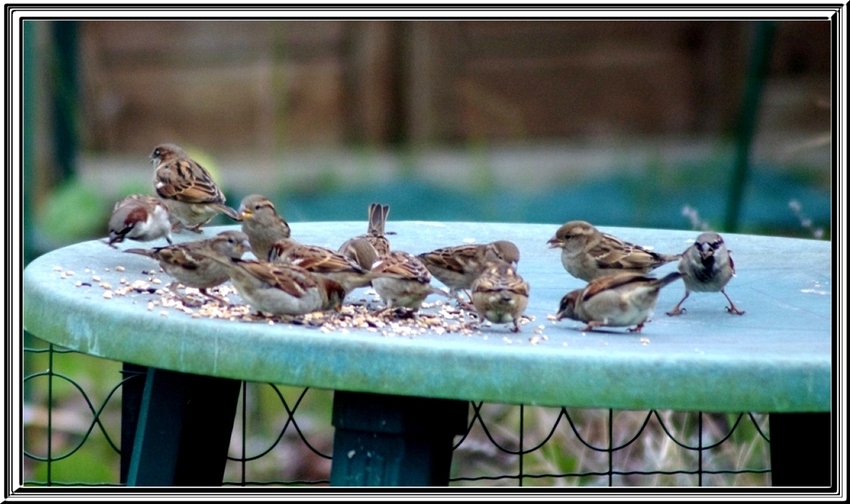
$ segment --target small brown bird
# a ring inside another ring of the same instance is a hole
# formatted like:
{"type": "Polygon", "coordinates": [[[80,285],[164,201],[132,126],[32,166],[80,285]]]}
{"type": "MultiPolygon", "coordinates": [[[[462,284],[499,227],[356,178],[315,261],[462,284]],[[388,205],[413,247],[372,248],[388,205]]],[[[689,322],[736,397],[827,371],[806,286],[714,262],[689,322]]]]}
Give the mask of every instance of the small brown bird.
{"type": "Polygon", "coordinates": [[[247,236],[239,231],[224,231],[207,240],[189,242],[151,249],[128,249],[124,252],[147,256],[158,261],[163,270],[178,282],[186,286],[198,288],[201,293],[218,300],[218,298],[207,293],[206,289],[222,284],[229,279],[227,269],[210,258],[210,254],[218,254],[224,257],[240,258],[250,247],[247,236]]]}
{"type": "Polygon", "coordinates": [[[389,206],[376,203],[371,203],[368,210],[369,222],[366,234],[353,237],[341,245],[338,252],[356,262],[364,269],[370,269],[376,260],[390,253],[390,244],[385,235],[385,226],[389,211],[389,206]]]}
{"type": "Polygon", "coordinates": [[[179,147],[173,144],[163,144],[156,147],[150,156],[155,168],[154,175],[154,186],[157,194],[167,202],[175,231],[185,227],[192,231],[200,233],[200,227],[208,222],[219,213],[223,213],[234,220],[240,220],[235,210],[225,205],[225,197],[206,170],[199,164],[193,160],[179,147]]]}
{"type": "Polygon", "coordinates": [[[320,246],[301,244],[290,238],[285,238],[276,241],[271,245],[268,256],[270,262],[281,262],[301,267],[315,275],[319,275],[339,283],[344,289],[348,293],[357,288],[364,287],[370,285],[373,275],[370,270],[365,270],[358,265],[341,254],[320,246]]]}
{"type": "Polygon", "coordinates": [[[473,283],[487,267],[488,262],[495,260],[501,260],[515,267],[520,258],[520,252],[515,244],[506,240],[500,240],[486,244],[471,244],[440,248],[417,256],[423,263],[433,276],[449,288],[451,296],[456,296],[458,291],[471,289],[473,283]]]}
{"type": "Polygon", "coordinates": [[[261,260],[267,260],[271,244],[278,240],[291,237],[291,230],[286,220],[278,214],[273,203],[265,196],[255,194],[243,198],[238,209],[239,215],[242,220],[242,229],[248,236],[254,255],[261,260]]]}
{"type": "Polygon", "coordinates": [[[609,234],[603,233],[586,221],[569,221],[559,228],[554,237],[547,242],[551,248],[562,248],[561,260],[564,267],[569,274],[577,278],[588,282],[600,277],[625,271],[646,273],[662,265],[680,258],[680,254],[672,255],[660,254],[634,244],[623,241],[609,234]]]}
{"type": "Polygon", "coordinates": [[[417,257],[402,251],[393,251],[377,261],[372,268],[373,277],[372,284],[378,294],[384,301],[389,309],[400,307],[418,311],[427,296],[433,293],[446,294],[430,285],[431,275],[427,269],[417,257]]]}
{"type": "Polygon", "coordinates": [[[237,259],[210,255],[212,259],[226,266],[229,275],[241,298],[257,311],[276,315],[300,315],[317,311],[340,310],[345,293],[341,285],[331,280],[313,275],[301,267],[280,263],[237,259]]]}
{"type": "Polygon", "coordinates": [[[678,269],[682,276],[685,286],[685,292],[684,296],[671,311],[666,314],[671,316],[678,315],[686,311],[680,306],[688,297],[691,291],[698,292],[721,292],[731,304],[726,309],[729,313],[741,315],[746,313],[736,307],[725,291],[725,287],[735,274],[735,267],[731,256],[721,236],[713,232],[706,232],[699,235],[693,245],[686,249],[679,262],[678,269]]]}
{"type": "Polygon", "coordinates": [[[588,331],[601,326],[611,326],[618,327],[636,325],[630,332],[640,332],[644,324],[652,314],[661,288],[680,278],[682,274],[673,272],[660,279],[633,272],[624,272],[613,275],[603,276],[592,281],[584,288],[574,290],[566,294],[561,300],[557,317],[558,321],[567,318],[584,322],[588,324],[581,330],[588,331]]]}
{"type": "Polygon", "coordinates": [[[489,263],[481,275],[472,283],[472,302],[479,315],[494,323],[513,323],[512,332],[520,332],[519,322],[528,304],[529,292],[529,284],[518,275],[512,265],[503,261],[495,261],[489,263]]]}
{"type": "Polygon", "coordinates": [[[109,223],[109,237],[107,243],[115,249],[114,243],[119,243],[126,239],[137,241],[150,241],[160,238],[165,238],[169,244],[173,242],[170,237],[171,227],[168,208],[163,201],[156,197],[140,194],[134,194],[126,197],[115,204],[109,223]]]}

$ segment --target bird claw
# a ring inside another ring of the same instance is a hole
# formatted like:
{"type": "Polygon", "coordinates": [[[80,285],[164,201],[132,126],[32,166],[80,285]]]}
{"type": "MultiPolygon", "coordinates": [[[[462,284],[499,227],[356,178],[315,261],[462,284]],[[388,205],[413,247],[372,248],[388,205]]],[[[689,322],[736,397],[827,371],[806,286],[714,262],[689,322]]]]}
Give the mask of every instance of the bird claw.
{"type": "Polygon", "coordinates": [[[740,310],[736,307],[733,304],[732,306],[727,306],[725,310],[731,314],[742,315],[746,314],[745,313],[745,311],[740,310]]]}

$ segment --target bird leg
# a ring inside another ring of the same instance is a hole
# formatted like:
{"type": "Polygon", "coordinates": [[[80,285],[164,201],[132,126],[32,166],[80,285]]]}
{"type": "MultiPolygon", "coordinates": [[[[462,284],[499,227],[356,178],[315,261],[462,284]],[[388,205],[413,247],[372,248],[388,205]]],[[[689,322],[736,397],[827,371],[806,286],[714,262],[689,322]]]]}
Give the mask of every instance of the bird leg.
{"type": "Polygon", "coordinates": [[[629,328],[628,331],[632,333],[640,333],[643,327],[646,320],[645,320],[641,322],[634,328],[629,328]]]}
{"type": "Polygon", "coordinates": [[[194,226],[185,228],[189,231],[199,234],[203,233],[203,230],[199,229],[207,222],[203,222],[194,226]]]}
{"type": "Polygon", "coordinates": [[[597,327],[604,326],[606,321],[602,321],[594,320],[589,322],[588,322],[586,326],[585,327],[580,330],[582,331],[590,331],[597,327]]]}
{"type": "Polygon", "coordinates": [[[685,295],[671,311],[665,312],[669,316],[674,316],[679,315],[687,311],[681,307],[682,303],[689,297],[690,292],[686,290],[685,295]]]}
{"type": "Polygon", "coordinates": [[[737,308],[729,297],[725,292],[725,289],[721,289],[721,291],[729,302],[730,306],[725,308],[727,311],[732,314],[743,315],[745,312],[737,308]]]}
{"type": "Polygon", "coordinates": [[[198,289],[201,294],[226,305],[227,306],[231,305],[230,304],[229,300],[223,297],[218,296],[209,292],[208,292],[206,288],[201,288],[199,289],[198,289]]]}

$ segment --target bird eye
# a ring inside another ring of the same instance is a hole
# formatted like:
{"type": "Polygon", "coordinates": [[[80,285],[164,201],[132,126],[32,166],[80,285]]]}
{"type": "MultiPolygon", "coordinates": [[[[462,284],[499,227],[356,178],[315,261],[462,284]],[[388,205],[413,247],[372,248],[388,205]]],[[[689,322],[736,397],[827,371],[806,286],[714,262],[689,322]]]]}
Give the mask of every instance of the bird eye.
{"type": "Polygon", "coordinates": [[[258,210],[262,207],[261,206],[260,204],[256,204],[254,208],[254,210],[258,210]]]}
{"type": "Polygon", "coordinates": [[[154,155],[155,157],[159,157],[161,155],[161,151],[158,147],[156,150],[155,148],[154,155]]]}
{"type": "Polygon", "coordinates": [[[716,250],[717,249],[721,246],[723,245],[723,240],[717,240],[711,244],[711,248],[716,250]]]}

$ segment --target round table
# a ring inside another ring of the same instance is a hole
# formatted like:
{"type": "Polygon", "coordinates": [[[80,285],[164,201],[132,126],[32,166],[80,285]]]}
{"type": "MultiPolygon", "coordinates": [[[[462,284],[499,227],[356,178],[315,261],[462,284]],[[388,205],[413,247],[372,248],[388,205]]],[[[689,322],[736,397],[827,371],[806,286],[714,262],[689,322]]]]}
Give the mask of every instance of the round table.
{"type": "MultiPolygon", "coordinates": [[[[225,384],[242,380],[335,389],[334,425],[340,430],[368,432],[369,413],[404,406],[415,419],[438,408],[458,411],[435,422],[400,421],[394,430],[447,434],[466,422],[465,400],[551,406],[782,413],[830,412],[832,397],[832,268],[830,242],[723,233],[738,270],[726,290],[745,316],[728,314],[722,294],[692,293],[684,305],[688,312],[675,318],[664,315],[684,294],[684,285],[678,281],[662,290],[654,315],[639,334],[618,327],[583,332],[580,321],[551,321],[562,295],[585,284],[567,274],[560,262],[560,251],[546,246],[559,224],[391,221],[386,225],[393,248],[418,253],[445,246],[508,239],[516,243],[522,253],[517,272],[531,284],[527,316],[533,318],[514,334],[507,325],[493,324],[467,334],[429,331],[412,335],[387,335],[362,329],[325,332],[308,325],[206,319],[173,310],[147,308],[155,293],[135,292],[106,299],[100,282],[108,282],[112,289],[149,276],[141,272],[157,267],[149,258],[121,252],[121,248],[158,246],[127,241],[114,250],[100,241],[82,242],[36,258],[24,271],[24,329],[49,342],[98,357],[148,367],[142,422],[159,415],[156,373],[171,380],[210,378],[225,384]]],[[[690,244],[699,232],[599,226],[602,231],[665,253],[679,253],[690,244]]],[[[365,222],[291,222],[293,239],[335,249],[348,238],[365,232],[365,222]]],[[[141,423],[135,439],[133,471],[145,466],[141,423]]],[[[174,236],[176,242],[203,238],[236,226],[206,228],[202,235],[185,232],[174,236]]],[[[674,262],[656,270],[657,275],[676,270],[674,262]]],[[[358,289],[350,298],[372,297],[358,289]]],[[[361,482],[353,476],[336,482],[361,482]]],[[[334,458],[333,484],[339,462],[334,458]]],[[[162,272],[163,287],[170,279],[162,272]]],[[[189,392],[196,385],[180,385],[189,392]]]]}

